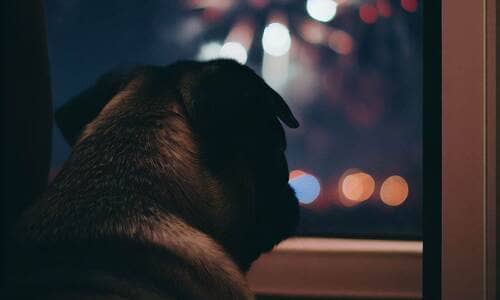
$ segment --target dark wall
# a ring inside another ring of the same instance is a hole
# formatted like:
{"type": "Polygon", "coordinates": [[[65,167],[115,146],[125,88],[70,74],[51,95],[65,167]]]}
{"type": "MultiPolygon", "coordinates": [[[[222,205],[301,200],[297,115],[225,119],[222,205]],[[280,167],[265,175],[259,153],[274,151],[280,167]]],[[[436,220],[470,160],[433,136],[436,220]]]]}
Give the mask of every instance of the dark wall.
{"type": "Polygon", "coordinates": [[[2,158],[1,199],[1,249],[2,267],[8,258],[6,250],[8,243],[8,233],[24,208],[43,192],[47,184],[50,155],[52,114],[48,54],[47,50],[45,13],[43,1],[39,0],[26,1],[10,0],[1,0],[1,75],[1,118],[2,124],[1,144],[2,158]]]}

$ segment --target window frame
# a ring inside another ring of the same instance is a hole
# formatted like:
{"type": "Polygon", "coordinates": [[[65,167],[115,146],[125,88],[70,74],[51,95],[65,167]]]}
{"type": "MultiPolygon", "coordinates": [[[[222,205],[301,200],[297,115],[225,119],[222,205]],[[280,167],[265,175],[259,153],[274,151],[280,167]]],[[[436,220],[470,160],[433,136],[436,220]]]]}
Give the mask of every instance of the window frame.
{"type": "Polygon", "coordinates": [[[472,299],[491,300],[495,299],[496,247],[496,188],[495,184],[496,160],[496,113],[496,48],[495,39],[496,5],[494,0],[469,1],[461,0],[443,0],[443,50],[443,63],[442,67],[443,87],[442,93],[443,103],[443,165],[442,236],[441,265],[442,299],[472,299]]]}
{"type": "Polygon", "coordinates": [[[402,241],[320,238],[307,238],[301,237],[288,239],[280,244],[270,253],[264,255],[255,262],[247,276],[250,286],[255,293],[261,295],[274,295],[300,297],[354,297],[358,299],[372,298],[389,299],[420,299],[422,295],[421,287],[422,269],[422,241],[402,241]]]}

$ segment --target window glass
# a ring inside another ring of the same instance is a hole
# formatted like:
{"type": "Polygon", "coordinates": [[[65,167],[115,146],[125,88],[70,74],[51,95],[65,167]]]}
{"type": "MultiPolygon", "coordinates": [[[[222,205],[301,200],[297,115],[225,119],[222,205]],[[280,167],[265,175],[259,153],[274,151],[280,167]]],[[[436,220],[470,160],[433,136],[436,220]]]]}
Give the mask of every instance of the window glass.
{"type": "MultiPolygon", "coordinates": [[[[61,106],[65,101],[93,83],[97,77],[112,68],[142,64],[168,64],[180,59],[205,60],[220,57],[230,57],[251,67],[284,97],[302,124],[298,130],[287,130],[289,145],[287,152],[291,171],[290,180],[301,202],[301,223],[298,234],[312,236],[339,236],[419,239],[422,230],[422,0],[262,0],[110,1],[48,0],[47,5],[49,48],[55,108],[61,106]]],[[[70,150],[56,128],[54,135],[52,174],[56,174],[70,150]]]]}

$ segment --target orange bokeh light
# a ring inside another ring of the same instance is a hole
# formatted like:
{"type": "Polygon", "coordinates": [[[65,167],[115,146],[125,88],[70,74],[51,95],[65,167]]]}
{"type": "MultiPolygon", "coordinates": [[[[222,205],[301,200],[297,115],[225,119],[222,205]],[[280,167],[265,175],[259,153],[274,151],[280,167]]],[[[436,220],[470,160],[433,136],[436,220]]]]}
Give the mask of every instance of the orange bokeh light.
{"type": "Polygon", "coordinates": [[[380,195],[381,199],[386,205],[393,206],[398,206],[402,204],[407,198],[409,193],[409,189],[408,185],[406,181],[403,177],[399,176],[389,176],[383,183],[380,190],[380,195]]]}
{"type": "Polygon", "coordinates": [[[289,177],[290,180],[306,174],[307,174],[307,173],[301,170],[294,170],[290,172],[289,177]]]}
{"type": "Polygon", "coordinates": [[[372,196],[375,189],[375,181],[372,176],[366,173],[360,172],[348,175],[342,180],[341,187],[342,194],[349,200],[355,202],[360,202],[368,200],[372,196]]]}

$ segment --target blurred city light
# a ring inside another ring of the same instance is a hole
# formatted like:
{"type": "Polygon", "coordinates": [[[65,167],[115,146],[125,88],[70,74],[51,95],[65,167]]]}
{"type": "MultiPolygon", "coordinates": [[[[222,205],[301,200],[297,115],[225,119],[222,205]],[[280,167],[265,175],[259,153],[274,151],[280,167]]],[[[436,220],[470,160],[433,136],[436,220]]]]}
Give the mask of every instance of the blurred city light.
{"type": "Polygon", "coordinates": [[[351,207],[359,205],[362,201],[353,201],[346,197],[343,191],[343,184],[345,179],[349,176],[354,174],[361,173],[362,171],[356,168],[350,168],[345,171],[338,180],[337,183],[337,189],[336,189],[338,200],[344,207],[351,207]]]}
{"type": "Polygon", "coordinates": [[[266,7],[269,3],[269,0],[248,0],[249,5],[254,8],[257,9],[262,9],[266,7]]]}
{"type": "Polygon", "coordinates": [[[308,174],[301,170],[294,170],[290,172],[289,177],[290,180],[295,179],[297,177],[308,174]]]}
{"type": "Polygon", "coordinates": [[[265,52],[273,56],[280,56],[285,54],[289,51],[291,44],[291,39],[290,34],[288,28],[284,25],[280,23],[271,23],[265,27],[263,34],[262,41],[263,48],[265,52]]]}
{"type": "Polygon", "coordinates": [[[320,23],[308,20],[306,20],[299,24],[299,32],[303,39],[308,42],[312,44],[320,44],[325,41],[329,31],[328,27],[320,23]]]}
{"type": "Polygon", "coordinates": [[[346,55],[352,52],[353,46],[354,43],[352,38],[347,32],[340,30],[333,30],[329,36],[328,40],[328,44],[331,49],[340,54],[346,55]]]}
{"type": "Polygon", "coordinates": [[[271,87],[279,92],[282,92],[284,87],[287,82],[289,71],[289,57],[288,53],[284,55],[278,56],[273,56],[265,52],[264,52],[262,64],[262,75],[267,84],[269,84],[271,87]]]}
{"type": "Polygon", "coordinates": [[[221,43],[215,42],[209,42],[209,43],[202,45],[196,57],[197,60],[204,61],[219,58],[220,56],[220,51],[222,47],[221,43]]]}
{"type": "Polygon", "coordinates": [[[222,11],[226,11],[230,9],[235,3],[234,0],[187,0],[186,3],[188,6],[194,9],[212,8],[215,9],[222,11]]]}
{"type": "Polygon", "coordinates": [[[247,60],[248,56],[247,51],[240,43],[236,42],[228,42],[224,44],[220,50],[220,54],[219,57],[224,58],[228,58],[233,59],[240,63],[241,64],[245,64],[247,60]]]}
{"type": "Polygon", "coordinates": [[[397,206],[402,204],[407,198],[409,193],[409,189],[408,185],[406,181],[403,177],[399,176],[389,176],[383,183],[380,190],[380,196],[382,201],[386,204],[390,206],[397,206]]]}
{"type": "Polygon", "coordinates": [[[418,6],[417,0],[401,0],[401,5],[403,8],[404,9],[409,12],[414,12],[417,10],[417,6],[418,6]]]}
{"type": "Polygon", "coordinates": [[[390,3],[389,0],[377,0],[376,5],[376,7],[380,16],[388,18],[389,17],[392,15],[392,8],[390,3]]]}
{"type": "Polygon", "coordinates": [[[335,17],[337,9],[337,3],[332,0],[307,0],[306,5],[306,9],[309,15],[314,19],[323,22],[327,22],[331,20],[335,17]]]}
{"type": "Polygon", "coordinates": [[[372,195],[375,189],[375,182],[372,176],[366,173],[361,172],[348,175],[342,180],[341,187],[342,187],[341,191],[346,198],[352,201],[356,202],[360,202],[368,200],[372,195]]]}
{"type": "Polygon", "coordinates": [[[235,23],[232,28],[229,32],[226,38],[225,42],[235,42],[241,44],[246,50],[250,49],[252,44],[255,29],[255,25],[253,21],[249,18],[243,18],[235,23]]]}
{"type": "Polygon", "coordinates": [[[318,179],[314,176],[299,170],[300,174],[295,171],[290,174],[290,178],[289,183],[292,188],[293,188],[300,203],[305,204],[310,204],[319,196],[321,189],[320,183],[318,179]]]}
{"type": "Polygon", "coordinates": [[[204,21],[211,22],[209,23],[214,23],[219,21],[223,18],[224,14],[223,12],[217,9],[213,8],[207,8],[205,9],[204,9],[201,15],[204,21]]]}
{"type": "Polygon", "coordinates": [[[376,22],[378,18],[378,12],[376,7],[371,4],[363,4],[359,9],[359,14],[362,21],[368,24],[372,24],[376,22]]]}

